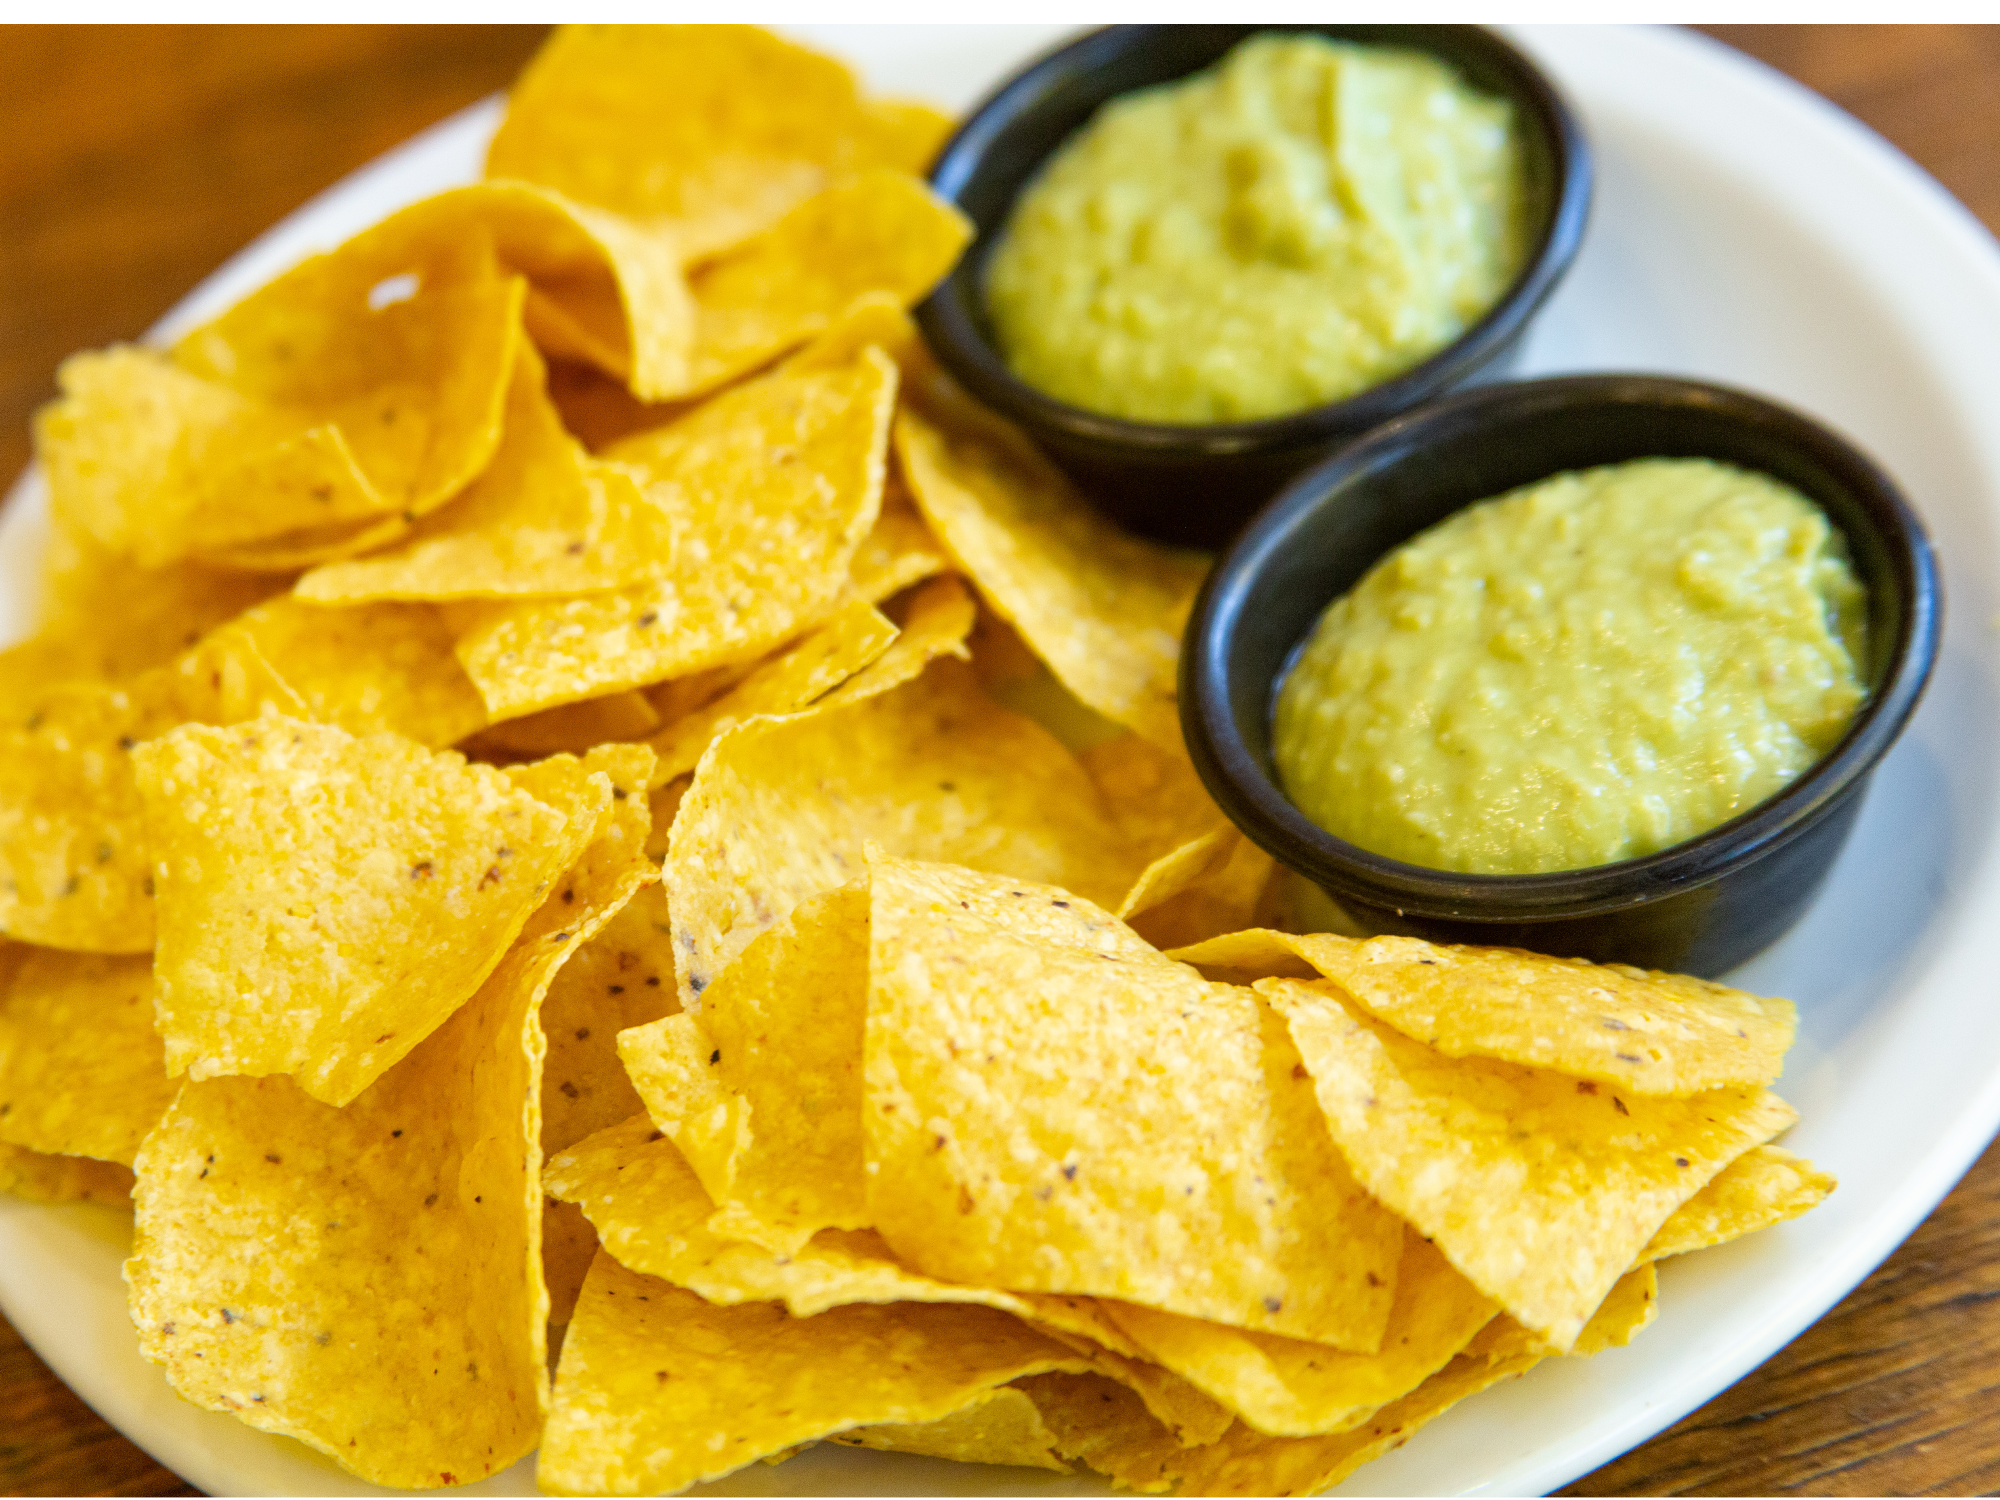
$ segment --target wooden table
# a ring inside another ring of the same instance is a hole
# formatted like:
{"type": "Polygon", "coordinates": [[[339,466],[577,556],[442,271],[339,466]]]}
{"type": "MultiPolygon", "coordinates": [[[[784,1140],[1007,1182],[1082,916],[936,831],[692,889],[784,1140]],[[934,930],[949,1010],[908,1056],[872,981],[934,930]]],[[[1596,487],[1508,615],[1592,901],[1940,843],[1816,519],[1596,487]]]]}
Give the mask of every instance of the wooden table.
{"type": "MultiPolygon", "coordinates": [[[[29,413],[53,393],[52,370],[67,352],[137,335],[227,255],[326,185],[423,126],[504,85],[538,43],[538,28],[0,29],[0,476],[27,462],[29,413]]],[[[2000,1147],[1993,1148],[1909,1241],[1836,1309],[1760,1369],[1667,1432],[1574,1485],[1568,1494],[1975,1493],[2000,1488],[2000,1147]]],[[[1721,38],[1789,72],[1873,125],[1937,177],[1992,228],[2000,229],[2000,35],[1986,28],[1716,27],[1721,38]]],[[[27,1494],[196,1494],[104,1425],[0,1321],[0,1493],[27,1494]]]]}

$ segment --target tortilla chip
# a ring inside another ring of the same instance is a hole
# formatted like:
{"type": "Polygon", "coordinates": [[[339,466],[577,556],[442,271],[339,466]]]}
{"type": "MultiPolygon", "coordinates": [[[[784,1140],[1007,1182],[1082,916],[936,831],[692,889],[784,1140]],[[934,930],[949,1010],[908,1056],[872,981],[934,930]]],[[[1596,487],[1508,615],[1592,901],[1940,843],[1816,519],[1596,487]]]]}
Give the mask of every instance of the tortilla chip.
{"type": "Polygon", "coordinates": [[[1414,1231],[1406,1230],[1402,1259],[1397,1263],[1395,1299],[1378,1353],[1349,1353],[1318,1344],[1221,1326],[1155,1310],[1111,1302],[1103,1304],[1112,1319],[1154,1359],[1222,1403],[1257,1431],[1274,1436],[1311,1436],[1347,1430],[1414,1388],[1453,1359],[1492,1318],[1498,1309],[1414,1231]]]}
{"type": "Polygon", "coordinates": [[[1336,983],[1279,979],[1258,980],[1257,989],[1286,1016],[1335,1138],[1360,1179],[1380,1201],[1431,1239],[1461,1273],[1558,1352],[1569,1349],[1588,1318],[1668,1217],[1729,1161],[1793,1123],[1796,1113],[1778,1097],[1757,1089],[1718,1089],[1689,1100],[1625,1097],[1603,1084],[1484,1058],[1449,1059],[1350,1009],[1336,983]]]}
{"type": "Polygon", "coordinates": [[[1032,1400],[1023,1392],[1009,1385],[982,1393],[961,1411],[925,1424],[877,1424],[834,1435],[831,1441],[849,1446],[930,1456],[965,1462],[1038,1467],[1068,1473],[1071,1469],[1053,1451],[1056,1441],[1032,1400]]]}
{"type": "Polygon", "coordinates": [[[1838,1185],[1835,1178],[1809,1161],[1777,1146],[1756,1145],[1728,1164],[1697,1193],[1678,1207],[1646,1246],[1641,1258],[1649,1261],[1711,1247],[1796,1217],[1823,1201],[1838,1185]]]}
{"type": "Polygon", "coordinates": [[[1611,1347],[1622,1347],[1653,1320],[1657,1313],[1658,1283],[1655,1267],[1648,1262],[1622,1275],[1587,1323],[1568,1353],[1573,1356],[1591,1356],[1611,1347]]]}
{"type": "Polygon", "coordinates": [[[862,108],[853,75],[842,63],[751,27],[569,26],[557,31],[515,83],[505,118],[487,151],[486,176],[543,182],[579,200],[666,225],[690,260],[712,254],[758,232],[841,173],[862,164],[864,136],[877,135],[890,150],[904,135],[862,108]]]}
{"type": "Polygon", "coordinates": [[[263,544],[291,538],[286,549],[334,555],[377,518],[418,516],[449,499],[486,465],[499,439],[501,405],[518,337],[524,285],[502,272],[484,241],[437,242],[387,264],[370,255],[364,237],[339,251],[309,259],[184,340],[168,355],[128,348],[76,357],[64,366],[64,398],[42,412],[37,429],[57,515],[148,568],[194,554],[241,562],[263,544]],[[381,301],[378,285],[401,274],[409,295],[381,301]]]}
{"type": "MultiPolygon", "coordinates": [[[[43,595],[37,610],[37,635],[30,641],[0,654],[0,662],[23,659],[31,648],[42,653],[40,681],[79,677],[115,681],[167,663],[216,626],[290,586],[288,580],[183,562],[156,569],[142,569],[86,536],[57,527],[42,560],[43,595]]],[[[0,666],[0,702],[19,702],[14,679],[0,666]]]]}
{"type": "Polygon", "coordinates": [[[0,1142],[0,1191],[40,1203],[86,1202],[125,1208],[131,1203],[132,1171],[122,1164],[88,1158],[45,1154],[0,1142]]]}
{"type": "Polygon", "coordinates": [[[1084,1464],[1112,1478],[1122,1486],[1140,1493],[1159,1493],[1173,1487],[1169,1469],[1182,1447],[1135,1393],[1101,1374],[1054,1373],[1025,1378],[1015,1386],[1029,1396],[1056,1439],[1056,1451],[1063,1457],[1084,1464]]]}
{"type": "Polygon", "coordinates": [[[1378,1348],[1390,1310],[1402,1228],[1359,1188],[1333,1146],[1281,1021],[1246,991],[1211,984],[1152,950],[1100,909],[1062,889],[871,856],[870,979],[866,1040],[868,1205],[873,1223],[903,1261],[940,1279],[1105,1297],[1365,1352],[1378,1348]]]}
{"type": "Polygon", "coordinates": [[[929,363],[919,332],[903,301],[891,292],[878,290],[865,292],[849,303],[826,329],[787,357],[778,368],[789,371],[836,366],[850,362],[867,346],[877,346],[903,370],[929,363]]]}
{"type": "Polygon", "coordinates": [[[1227,817],[1208,795],[1181,743],[1163,748],[1130,731],[1081,751],[1079,756],[1127,835],[1139,847],[1160,856],[1230,825],[1227,817]]]}
{"type": "Polygon", "coordinates": [[[728,691],[670,725],[650,742],[659,759],[654,773],[659,785],[693,770],[703,751],[718,734],[753,715],[787,713],[806,706],[880,656],[897,634],[896,628],[867,602],[857,601],[841,610],[825,625],[764,662],[728,691]]]}
{"type": "Polygon", "coordinates": [[[1119,900],[1138,868],[1075,759],[1040,728],[992,704],[962,664],[941,659],[898,688],[856,701],[825,703],[801,715],[742,723],[712,744],[674,822],[665,874],[672,909],[683,1004],[687,1004],[757,935],[810,895],[845,884],[859,875],[870,842],[891,854],[967,865],[1058,885],[1109,904],[1119,900]]]}
{"type": "MultiPolygon", "coordinates": [[[[581,816],[589,843],[473,998],[345,1109],[314,1101],[287,1077],[190,1082],[140,1153],[134,1255],[125,1268],[143,1352],[188,1400],[307,1442],[368,1481],[415,1488],[467,1482],[504,1468],[535,1445],[547,1396],[537,1093],[542,1060],[536,1010],[553,974],[645,878],[643,812],[637,799],[604,797],[581,816]]],[[[535,791],[554,797],[576,783],[643,782],[644,762],[625,749],[590,761],[523,768],[535,791]]]]}
{"type": "Polygon", "coordinates": [[[452,654],[451,637],[435,608],[422,604],[377,603],[346,607],[321,607],[282,597],[258,606],[210,635],[203,643],[226,657],[249,646],[299,698],[302,716],[358,736],[388,731],[435,749],[454,744],[485,725],[488,716],[478,694],[452,654]]]}
{"type": "Polygon", "coordinates": [[[856,549],[877,517],[886,462],[886,430],[895,388],[895,370],[880,353],[868,353],[844,369],[772,376],[740,387],[702,406],[683,420],[618,444],[605,455],[640,471],[649,497],[678,520],[675,570],[654,582],[578,600],[455,605],[458,656],[496,716],[507,717],[758,657],[831,609],[856,549]]]}
{"type": "Polygon", "coordinates": [[[633,1273],[601,1253],[591,1271],[567,1334],[538,1467],[540,1485],[557,1494],[666,1494],[802,1443],[863,1425],[929,1423],[961,1410],[981,1393],[1026,1374],[1075,1366],[1075,1356],[1010,1315],[981,1307],[915,1304],[844,1306],[801,1320],[763,1303],[717,1308],[688,1291],[633,1273]]]}
{"type": "Polygon", "coordinates": [[[1448,1057],[1487,1057],[1596,1080],[1640,1096],[1687,1098],[1710,1089],[1764,1084],[1777,1080],[1796,1029],[1796,1010],[1790,1001],[1760,998],[1704,979],[1508,949],[1441,945],[1410,937],[1380,936],[1359,941],[1329,933],[1304,935],[1252,930],[1177,954],[1197,965],[1257,969],[1294,955],[1340,986],[1344,995],[1377,1019],[1448,1057]]]}
{"type": "Polygon", "coordinates": [[[945,428],[906,407],[898,416],[895,447],[918,504],[932,528],[993,608],[1013,625],[1066,688],[1090,708],[1171,752],[1182,744],[1175,685],[1181,634],[1210,559],[1129,536],[1098,515],[1051,463],[1016,432],[989,416],[945,428]]]}
{"type": "Polygon", "coordinates": [[[1174,950],[1219,934],[1239,930],[1257,919],[1278,868],[1270,855],[1246,838],[1236,840],[1220,868],[1211,867],[1190,884],[1129,918],[1136,931],[1157,947],[1174,950]]]}
{"type": "Polygon", "coordinates": [[[540,1012],[548,1047],[543,1084],[543,1151],[551,1155],[600,1130],[631,1117],[643,1107],[618,1055],[618,1032],[650,1023],[676,1011],[670,928],[664,893],[656,882],[648,882],[556,976],[540,1012]]]}
{"type": "Polygon", "coordinates": [[[686,389],[662,394],[693,395],[712,390],[833,328],[860,296],[884,291],[906,306],[915,304],[947,273],[972,235],[966,217],[911,176],[881,167],[859,172],[799,204],[771,227],[693,272],[688,283],[695,302],[695,332],[686,389]]]}
{"type": "Polygon", "coordinates": [[[893,476],[885,486],[883,503],[878,518],[850,561],[849,596],[877,605],[911,585],[950,570],[951,563],[893,476]]]}
{"type": "Polygon", "coordinates": [[[106,953],[144,953],[154,946],[154,920],[150,864],[138,823],[138,797],[132,781],[131,752],[138,739],[152,728],[153,718],[138,694],[102,685],[78,684],[51,691],[24,721],[0,727],[0,934],[45,946],[106,953]]]}
{"type": "Polygon", "coordinates": [[[751,944],[699,997],[697,1013],[674,1016],[619,1037],[618,1051],[655,1124],[675,1140],[720,1208],[712,1227],[719,1233],[792,1254],[821,1228],[862,1228],[868,1224],[863,1162],[861,1053],[868,984],[868,894],[856,885],[809,898],[751,944]]]}
{"type": "Polygon", "coordinates": [[[545,391],[545,368],[530,344],[522,343],[508,397],[503,439],[489,466],[452,506],[420,522],[409,540],[387,552],[319,567],[300,580],[295,593],[302,599],[328,605],[382,600],[444,600],[582,594],[610,590],[670,572],[674,535],[673,520],[643,494],[632,470],[591,457],[563,429],[545,391]]]}
{"type": "Polygon", "coordinates": [[[405,1055],[473,994],[589,837],[611,787],[587,787],[576,806],[547,807],[496,772],[388,735],[356,739],[340,730],[273,716],[234,730],[184,726],[139,748],[134,762],[158,894],[157,1012],[170,1073],[200,1079],[230,1074],[292,1073],[312,1098],[344,1105],[405,1055]]]}
{"type": "Polygon", "coordinates": [[[714,1304],[779,1301],[800,1318],[852,1303],[963,1302],[998,1308],[1030,1320],[1098,1368],[1138,1390],[1149,1408],[1187,1442],[1212,1441],[1232,1420],[1229,1413],[1171,1373],[1141,1361],[1139,1350],[1091,1298],[1021,1294],[939,1281],[902,1266],[874,1231],[823,1230],[795,1253],[784,1254],[719,1234],[711,1227],[715,1206],[677,1147],[642,1114],[575,1145],[548,1164],[548,1190],[582,1205],[609,1251],[630,1269],[687,1287],[714,1304]]]}
{"type": "Polygon", "coordinates": [[[916,176],[925,176],[956,127],[957,121],[950,115],[922,101],[892,98],[868,101],[864,107],[871,127],[873,159],[916,176]]]}
{"type": "Polygon", "coordinates": [[[832,689],[812,706],[821,709],[840,707],[885,693],[920,676],[930,663],[942,657],[967,658],[966,640],[976,616],[975,604],[959,579],[948,576],[931,580],[912,594],[900,611],[903,623],[897,635],[877,658],[832,689]]]}
{"type": "Polygon", "coordinates": [[[142,1138],[159,1122],[178,1087],[166,1074],[162,1044],[154,1027],[151,959],[144,956],[114,957],[32,949],[24,956],[10,985],[0,985],[0,1140],[44,1153],[89,1157],[130,1165],[142,1138]]]}
{"type": "Polygon", "coordinates": [[[470,756],[501,758],[536,757],[564,753],[580,754],[605,743],[640,740],[659,727],[660,719],[645,695],[634,690],[571,703],[489,726],[461,744],[470,756]]]}

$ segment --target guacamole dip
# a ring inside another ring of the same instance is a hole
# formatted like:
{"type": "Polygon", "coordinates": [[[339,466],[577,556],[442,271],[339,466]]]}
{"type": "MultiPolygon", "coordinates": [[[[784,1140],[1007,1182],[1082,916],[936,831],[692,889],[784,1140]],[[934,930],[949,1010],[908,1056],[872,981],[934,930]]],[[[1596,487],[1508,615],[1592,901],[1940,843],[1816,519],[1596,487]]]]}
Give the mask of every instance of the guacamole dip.
{"type": "Polygon", "coordinates": [[[1413,864],[1459,872],[1521,874],[1587,867],[1656,852],[1722,823],[1786,787],[1832,747],[1863,700],[1863,598],[1838,533],[1814,504],[1771,477],[1706,460],[1648,459],[1559,475],[1462,510],[1388,555],[1321,617],[1276,697],[1275,758],[1287,794],[1313,821],[1356,845],[1413,864]]]}
{"type": "Polygon", "coordinates": [[[1451,341],[1502,296],[1524,259],[1523,187],[1512,105],[1472,90],[1445,63],[1423,53],[1331,42],[1320,37],[1264,34],[1242,43],[1209,72],[1113,100],[1056,153],[1021,195],[989,264],[985,296],[1002,354],[1022,380],[1068,403],[1147,422],[1206,423],[1260,419],[1343,398],[1396,375],[1451,341]]]}

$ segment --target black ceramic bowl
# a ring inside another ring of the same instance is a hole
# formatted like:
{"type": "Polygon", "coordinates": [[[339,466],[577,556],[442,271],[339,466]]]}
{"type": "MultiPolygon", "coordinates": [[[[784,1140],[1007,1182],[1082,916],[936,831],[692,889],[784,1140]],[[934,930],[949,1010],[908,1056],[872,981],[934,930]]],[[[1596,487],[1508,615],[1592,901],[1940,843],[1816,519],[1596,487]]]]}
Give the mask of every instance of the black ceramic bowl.
{"type": "Polygon", "coordinates": [[[1574,115],[1543,73],[1498,34],[1473,26],[1339,25],[1300,27],[1156,25],[1111,27],[1086,35],[1031,64],[985,100],[946,145],[931,173],[932,186],[972,218],[978,236],[953,272],[917,312],[926,339],[944,366],[979,399],[1021,425],[1095,498],[1128,527],[1165,540],[1210,548],[1224,544],[1284,482],[1364,430],[1446,390],[1504,372],[1531,317],[1569,266],[1582,234],[1591,194],[1591,160],[1574,115]],[[1029,386],[1010,373],[991,338],[984,297],[986,264],[1019,190],[1058,146],[1108,99],[1209,67],[1246,35],[1267,29],[1317,32],[1354,41],[1419,48],[1448,60],[1474,86],[1517,104],[1534,233],[1525,267],[1500,302],[1457,340],[1407,372],[1346,400],[1265,421],[1184,426],[1130,421],[1071,406],[1029,386]]]}
{"type": "Polygon", "coordinates": [[[1870,774],[1915,707],[1936,655],[1941,597],[1929,543],[1919,522],[1886,475],[1842,439],[1804,416],[1738,390],[1658,377],[1609,375],[1544,380],[1462,392],[1382,427],[1292,484],[1252,524],[1208,579],[1188,625],[1181,665],[1181,717],[1189,750],[1212,796],[1259,846],[1330,893],[1363,927],[1450,942],[1496,944],[1715,976],[1767,946],[1802,914],[1848,834],[1870,774]],[[1713,458],[1775,475],[1817,502],[1844,535],[1868,598],[1868,698],[1835,749],[1789,788],[1713,830],[1654,855],[1597,867],[1533,876],[1471,876],[1408,865],[1341,841],[1309,821],[1280,790],[1270,748],[1274,688],[1326,605],[1349,589],[1382,554],[1464,505],[1565,470],[1649,456],[1713,458]]]}

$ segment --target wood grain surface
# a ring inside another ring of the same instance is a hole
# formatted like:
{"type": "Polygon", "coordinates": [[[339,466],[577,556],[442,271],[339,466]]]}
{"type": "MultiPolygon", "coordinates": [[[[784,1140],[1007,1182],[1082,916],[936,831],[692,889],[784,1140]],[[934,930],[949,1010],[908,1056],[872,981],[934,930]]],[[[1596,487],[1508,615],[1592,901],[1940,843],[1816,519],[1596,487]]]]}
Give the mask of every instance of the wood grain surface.
{"type": "MultiPolygon", "coordinates": [[[[0,476],[27,462],[29,413],[52,394],[54,366],[71,351],[137,335],[228,255],[325,186],[422,127],[505,84],[538,43],[538,28],[0,28],[0,476]]],[[[2000,1148],[1993,1148],[1909,1241],[1837,1308],[1761,1368],[1659,1437],[1579,1481],[1566,1494],[1974,1494],[2000,1490],[2000,1148]]],[[[2000,30],[1971,27],[1713,27],[1714,34],[1806,83],[1873,126],[1939,179],[1990,227],[2000,230],[2000,30]]],[[[99,1420],[0,1321],[0,1492],[15,1494],[197,1494],[99,1420]]]]}

